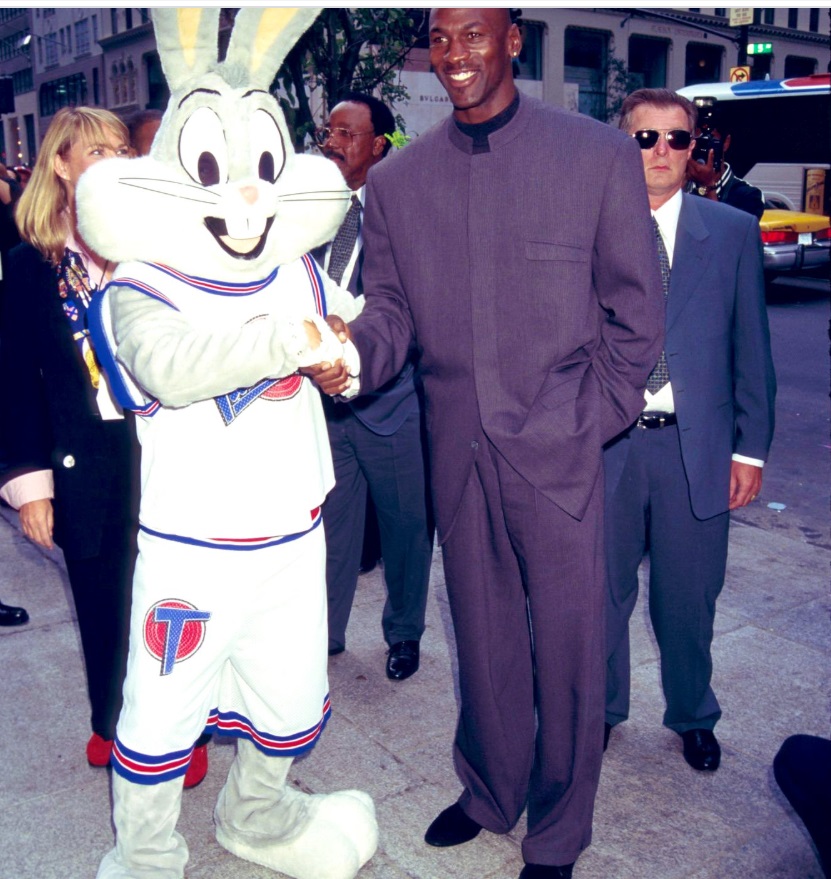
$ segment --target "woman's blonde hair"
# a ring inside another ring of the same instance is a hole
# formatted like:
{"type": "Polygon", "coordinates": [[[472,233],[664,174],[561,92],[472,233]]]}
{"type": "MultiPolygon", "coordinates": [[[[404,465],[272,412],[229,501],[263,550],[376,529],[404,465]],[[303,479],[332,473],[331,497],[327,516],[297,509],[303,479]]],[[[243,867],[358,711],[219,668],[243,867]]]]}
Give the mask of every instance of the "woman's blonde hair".
{"type": "Polygon", "coordinates": [[[66,213],[69,206],[64,183],[55,170],[55,160],[57,156],[65,158],[72,146],[79,141],[91,144],[106,142],[108,132],[114,132],[124,140],[125,144],[129,143],[129,136],[125,125],[116,115],[104,109],[85,107],[64,107],[56,113],[47,130],[30,179],[16,206],[15,219],[22,239],[29,243],[53,264],[58,265],[63,255],[67,236],[71,229],[66,213]]]}

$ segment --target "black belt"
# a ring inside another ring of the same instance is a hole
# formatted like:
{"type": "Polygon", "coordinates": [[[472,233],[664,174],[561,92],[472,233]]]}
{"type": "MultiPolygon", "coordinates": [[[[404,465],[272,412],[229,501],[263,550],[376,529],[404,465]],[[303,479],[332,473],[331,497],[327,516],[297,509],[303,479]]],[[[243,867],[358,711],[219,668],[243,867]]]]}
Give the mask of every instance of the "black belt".
{"type": "Polygon", "coordinates": [[[657,429],[669,426],[676,425],[677,422],[676,413],[644,412],[637,418],[636,427],[643,429],[657,429]]]}

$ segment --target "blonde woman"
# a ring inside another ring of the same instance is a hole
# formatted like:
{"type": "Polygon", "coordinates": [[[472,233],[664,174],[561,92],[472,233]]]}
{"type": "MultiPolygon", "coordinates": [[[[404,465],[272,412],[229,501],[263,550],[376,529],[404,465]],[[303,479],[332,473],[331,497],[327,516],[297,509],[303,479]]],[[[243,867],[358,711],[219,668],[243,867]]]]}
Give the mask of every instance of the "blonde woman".
{"type": "MultiPolygon", "coordinates": [[[[2,456],[13,477],[2,487],[2,497],[19,510],[21,526],[27,538],[48,549],[55,543],[62,549],[74,598],[86,667],[92,730],[86,752],[90,765],[107,766],[122,700],[121,692],[126,666],[131,585],[136,549],[139,453],[130,413],[124,414],[112,398],[90,342],[86,324],[87,306],[110,278],[113,267],[88,247],[77,229],[75,203],[76,182],[89,166],[110,157],[131,155],[126,126],[113,113],[97,108],[77,107],[58,110],[48,129],[30,180],[18,204],[15,216],[23,243],[10,253],[0,328],[0,382],[9,407],[2,423],[2,456]]],[[[208,762],[203,748],[201,777],[208,762]]]]}

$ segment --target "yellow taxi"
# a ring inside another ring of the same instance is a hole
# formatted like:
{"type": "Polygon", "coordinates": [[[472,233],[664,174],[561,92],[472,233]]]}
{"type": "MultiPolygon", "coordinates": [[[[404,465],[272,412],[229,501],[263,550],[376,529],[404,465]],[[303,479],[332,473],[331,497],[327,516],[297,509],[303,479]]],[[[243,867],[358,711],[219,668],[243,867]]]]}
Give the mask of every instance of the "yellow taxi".
{"type": "Polygon", "coordinates": [[[797,272],[809,269],[820,269],[828,266],[831,259],[831,220],[828,216],[767,207],[760,221],[764,255],[764,268],[767,273],[797,272]]]}

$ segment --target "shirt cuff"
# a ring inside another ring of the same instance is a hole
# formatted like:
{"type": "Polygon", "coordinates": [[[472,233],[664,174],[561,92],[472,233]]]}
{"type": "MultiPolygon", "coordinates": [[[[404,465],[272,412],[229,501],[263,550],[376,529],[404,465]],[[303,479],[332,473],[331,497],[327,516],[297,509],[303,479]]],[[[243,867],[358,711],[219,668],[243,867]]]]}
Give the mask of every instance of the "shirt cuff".
{"type": "Polygon", "coordinates": [[[17,511],[26,503],[44,499],[52,499],[54,495],[54,478],[52,470],[41,470],[29,472],[13,478],[6,482],[0,489],[0,497],[17,511]]]}
{"type": "Polygon", "coordinates": [[[763,468],[765,463],[763,460],[752,458],[734,453],[732,456],[732,460],[740,463],[743,463],[763,468]]]}

